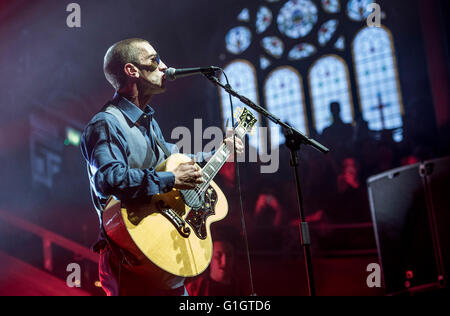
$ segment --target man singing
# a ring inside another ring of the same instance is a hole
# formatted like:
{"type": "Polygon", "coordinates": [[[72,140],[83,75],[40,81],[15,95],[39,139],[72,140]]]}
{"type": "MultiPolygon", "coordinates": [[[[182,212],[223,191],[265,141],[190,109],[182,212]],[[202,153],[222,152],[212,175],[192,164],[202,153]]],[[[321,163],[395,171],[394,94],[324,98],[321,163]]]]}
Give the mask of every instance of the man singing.
{"type": "MultiPolygon", "coordinates": [[[[153,116],[155,112],[148,104],[152,96],[165,92],[165,73],[167,66],[161,61],[157,52],[146,40],[134,38],[120,41],[109,48],[104,57],[104,74],[117,93],[92,119],[87,126],[82,136],[81,151],[87,162],[93,202],[100,216],[108,197],[113,196],[122,201],[130,201],[168,192],[174,189],[192,189],[203,181],[201,170],[194,162],[203,163],[213,153],[198,153],[191,162],[181,164],[172,172],[156,172],[155,168],[168,157],[165,152],[175,153],[179,150],[175,145],[166,142],[158,125],[153,116]]],[[[168,274],[162,285],[153,283],[137,275],[133,270],[132,258],[128,257],[126,250],[118,248],[101,229],[100,239],[94,246],[94,250],[100,253],[99,271],[101,284],[106,293],[111,296],[124,295],[187,295],[183,278],[168,274]]],[[[243,153],[243,143],[236,137],[236,152],[243,153]]],[[[224,139],[229,148],[233,148],[233,136],[224,139]]]]}

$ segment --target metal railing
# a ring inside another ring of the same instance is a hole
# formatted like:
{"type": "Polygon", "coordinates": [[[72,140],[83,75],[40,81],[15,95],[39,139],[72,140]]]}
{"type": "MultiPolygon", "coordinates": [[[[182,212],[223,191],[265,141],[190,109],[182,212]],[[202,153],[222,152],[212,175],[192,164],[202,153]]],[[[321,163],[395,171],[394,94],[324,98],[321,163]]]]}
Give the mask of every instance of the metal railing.
{"type": "Polygon", "coordinates": [[[44,264],[44,268],[48,271],[53,272],[52,245],[57,245],[72,252],[79,257],[93,262],[98,264],[99,255],[93,252],[88,248],[37,225],[15,216],[5,211],[0,210],[0,220],[4,221],[4,222],[17,228],[31,233],[42,238],[44,264]]]}

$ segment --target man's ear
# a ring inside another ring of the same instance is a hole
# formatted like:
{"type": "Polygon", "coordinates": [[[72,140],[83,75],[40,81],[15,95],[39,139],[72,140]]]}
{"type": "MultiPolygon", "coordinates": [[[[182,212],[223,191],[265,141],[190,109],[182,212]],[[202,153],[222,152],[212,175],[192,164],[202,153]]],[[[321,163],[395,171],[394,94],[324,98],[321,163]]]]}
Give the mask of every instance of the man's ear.
{"type": "Polygon", "coordinates": [[[128,63],[124,65],[124,71],[126,75],[135,78],[139,78],[140,74],[136,66],[130,63],[128,63]]]}

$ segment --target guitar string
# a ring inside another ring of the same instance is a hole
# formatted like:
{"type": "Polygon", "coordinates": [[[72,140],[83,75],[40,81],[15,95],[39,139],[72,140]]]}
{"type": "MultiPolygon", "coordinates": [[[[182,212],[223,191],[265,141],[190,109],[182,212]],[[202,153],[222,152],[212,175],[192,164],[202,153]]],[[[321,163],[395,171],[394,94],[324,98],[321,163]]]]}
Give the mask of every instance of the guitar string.
{"type": "MultiPolygon", "coordinates": [[[[204,193],[205,191],[209,186],[210,181],[214,178],[226,162],[232,152],[228,148],[225,143],[223,144],[218,151],[211,159],[213,160],[215,156],[219,154],[223,150],[225,153],[227,157],[221,162],[217,168],[213,168],[214,172],[211,176],[210,174],[208,181],[207,181],[200,186],[201,187],[197,186],[193,189],[188,191],[184,197],[187,201],[185,202],[192,202],[192,199],[204,193]]],[[[235,133],[236,129],[236,128],[233,131],[233,135],[238,135],[235,133]]],[[[205,166],[204,170],[207,166],[205,166]]],[[[237,136],[240,138],[242,137],[237,136]]]]}
{"type": "MultiPolygon", "coordinates": [[[[205,189],[209,186],[209,184],[212,179],[217,173],[216,171],[212,176],[210,176],[207,182],[203,183],[200,185],[191,190],[185,195],[185,199],[190,201],[191,202],[194,197],[195,199],[195,196],[203,193],[205,189]]],[[[220,150],[222,149],[223,145],[222,145],[217,154],[219,154],[220,150]]],[[[215,154],[211,159],[214,159],[215,154]]],[[[218,169],[219,169],[222,167],[220,166],[218,169]]]]}
{"type": "MultiPolygon", "coordinates": [[[[223,144],[218,151],[211,159],[213,160],[216,155],[219,155],[222,150],[223,150],[227,157],[215,168],[213,167],[214,172],[211,176],[210,174],[208,181],[207,181],[199,186],[196,186],[196,187],[185,194],[184,197],[186,204],[192,204],[194,198],[200,198],[200,197],[206,190],[209,186],[209,184],[211,181],[217,174],[226,162],[226,161],[229,157],[231,153],[231,152],[225,144],[223,144]]],[[[203,170],[209,165],[207,165],[201,170],[203,170]]],[[[237,135],[234,132],[233,135],[237,135]]],[[[235,128],[234,131],[236,130],[235,128]]]]}
{"type": "MultiPolygon", "coordinates": [[[[217,174],[226,162],[226,161],[230,155],[231,151],[225,146],[227,145],[222,145],[218,152],[218,154],[219,154],[221,150],[225,149],[228,151],[227,156],[227,158],[222,161],[217,167],[218,168],[213,168],[214,172],[208,178],[210,179],[204,183],[199,186],[197,186],[193,189],[188,192],[185,196],[186,202],[186,204],[190,204],[188,203],[193,201],[191,200],[193,199],[204,193],[209,186],[209,185],[212,180],[217,174]]],[[[215,155],[211,158],[212,159],[213,159],[215,155]]]]}
{"type": "MultiPolygon", "coordinates": [[[[186,203],[187,204],[192,204],[194,198],[199,197],[205,193],[207,188],[209,188],[211,180],[217,175],[218,171],[217,171],[211,175],[209,180],[205,183],[200,186],[201,187],[197,187],[193,190],[186,195],[185,199],[187,200],[186,203]],[[195,193],[193,192],[192,191],[195,191],[195,193]]],[[[219,169],[222,167],[220,166],[217,168],[219,169]]],[[[223,166],[223,163],[220,164],[223,166]]]]}
{"type": "MultiPolygon", "coordinates": [[[[217,167],[218,168],[213,168],[214,171],[212,175],[210,175],[208,181],[203,184],[199,187],[198,186],[186,194],[185,199],[189,200],[189,202],[192,202],[192,199],[199,195],[202,195],[206,190],[209,186],[210,181],[214,178],[226,162],[232,152],[224,143],[219,150],[217,154],[218,154],[223,150],[227,157],[222,161],[220,163],[217,167]],[[196,190],[199,188],[200,190],[196,190]]],[[[215,155],[210,159],[213,159],[215,155]]]]}

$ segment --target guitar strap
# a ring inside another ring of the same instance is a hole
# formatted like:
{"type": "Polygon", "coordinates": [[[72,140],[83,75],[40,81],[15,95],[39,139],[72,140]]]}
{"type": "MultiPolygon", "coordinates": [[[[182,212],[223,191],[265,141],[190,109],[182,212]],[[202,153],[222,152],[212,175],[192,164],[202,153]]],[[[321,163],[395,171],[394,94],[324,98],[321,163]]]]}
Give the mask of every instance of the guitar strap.
{"type": "Polygon", "coordinates": [[[150,124],[150,130],[152,135],[156,141],[158,145],[162,150],[167,158],[171,155],[169,151],[165,145],[156,135],[153,129],[153,124],[150,124]]]}

